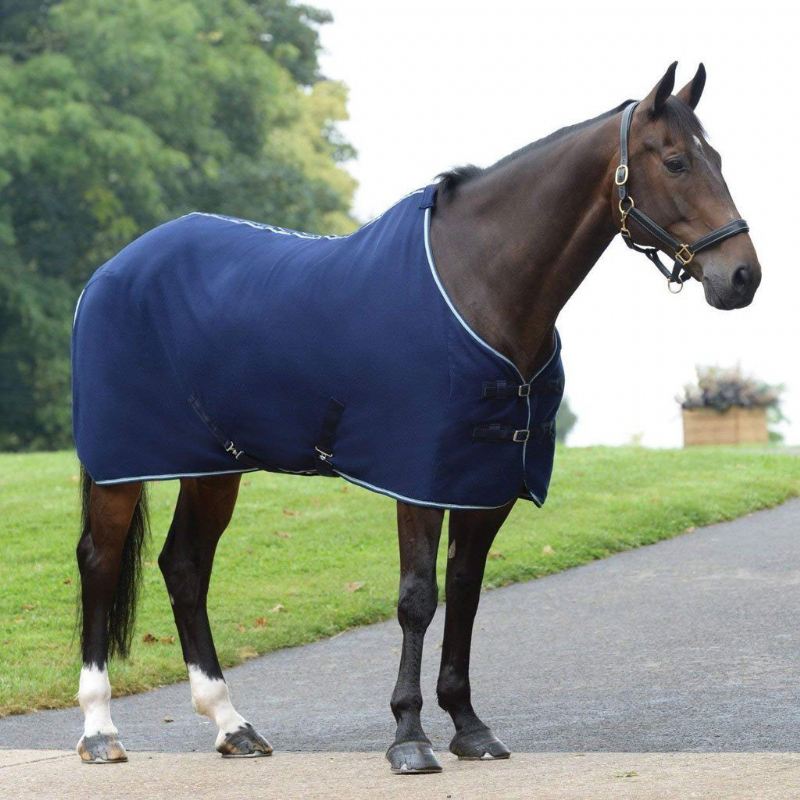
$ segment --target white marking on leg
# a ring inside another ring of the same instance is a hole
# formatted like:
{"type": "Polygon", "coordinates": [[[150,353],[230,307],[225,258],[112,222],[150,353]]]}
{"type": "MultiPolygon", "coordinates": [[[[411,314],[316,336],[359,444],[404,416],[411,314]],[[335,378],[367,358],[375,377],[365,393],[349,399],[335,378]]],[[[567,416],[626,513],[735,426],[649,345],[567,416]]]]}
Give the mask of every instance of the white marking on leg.
{"type": "Polygon", "coordinates": [[[118,732],[112,721],[110,710],[111,688],[106,667],[100,668],[95,665],[84,665],[80,673],[78,697],[80,706],[84,713],[84,735],[88,737],[100,734],[107,734],[116,735],[118,732]]]}
{"type": "Polygon", "coordinates": [[[195,711],[208,717],[217,724],[219,731],[216,741],[215,746],[219,746],[224,740],[226,735],[235,731],[248,723],[236,710],[231,701],[227,683],[222,679],[209,677],[197,665],[187,664],[192,696],[192,703],[195,711]]]}

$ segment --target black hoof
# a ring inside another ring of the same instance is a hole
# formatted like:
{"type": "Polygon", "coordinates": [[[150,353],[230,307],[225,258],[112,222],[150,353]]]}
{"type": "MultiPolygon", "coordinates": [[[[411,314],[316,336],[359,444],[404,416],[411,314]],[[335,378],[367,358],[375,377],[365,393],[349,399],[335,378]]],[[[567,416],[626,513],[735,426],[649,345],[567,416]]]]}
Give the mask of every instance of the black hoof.
{"type": "Polygon", "coordinates": [[[430,743],[422,741],[412,741],[393,744],[386,753],[386,758],[390,763],[392,772],[396,774],[420,774],[441,772],[442,768],[433,751],[430,743]]]}
{"type": "Polygon", "coordinates": [[[225,739],[215,748],[221,753],[223,757],[236,758],[270,756],[273,751],[272,747],[263,737],[259,735],[250,723],[246,723],[245,725],[226,735],[225,739]]]}
{"type": "Polygon", "coordinates": [[[83,763],[90,764],[102,764],[127,762],[128,758],[124,747],[116,734],[97,734],[92,736],[83,736],[80,740],[76,749],[83,763]]]}
{"type": "Polygon", "coordinates": [[[457,734],[450,743],[450,751],[460,759],[469,760],[477,760],[508,759],[512,753],[487,727],[467,733],[457,734]]]}

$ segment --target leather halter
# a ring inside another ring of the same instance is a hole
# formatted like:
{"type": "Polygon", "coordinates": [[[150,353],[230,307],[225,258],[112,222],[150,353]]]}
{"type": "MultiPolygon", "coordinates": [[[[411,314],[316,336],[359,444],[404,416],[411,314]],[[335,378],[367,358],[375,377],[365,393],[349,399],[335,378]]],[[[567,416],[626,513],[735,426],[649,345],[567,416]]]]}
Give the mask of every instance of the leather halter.
{"type": "Polygon", "coordinates": [[[683,284],[691,275],[686,268],[691,262],[696,254],[740,233],[749,232],[749,225],[742,219],[735,219],[703,236],[690,245],[678,241],[646,214],[636,207],[633,199],[628,192],[627,185],[629,174],[629,149],[628,144],[633,114],[639,102],[635,100],[625,108],[622,117],[620,129],[620,162],[615,172],[614,180],[618,190],[621,225],[620,232],[627,246],[632,249],[645,255],[660,271],[668,280],[669,289],[675,293],[679,292],[683,284]],[[667,253],[671,252],[674,262],[672,271],[659,259],[658,248],[642,246],[635,243],[627,226],[628,219],[632,220],[658,241],[661,249],[667,253]],[[673,286],[679,287],[673,290],[673,286]]]}

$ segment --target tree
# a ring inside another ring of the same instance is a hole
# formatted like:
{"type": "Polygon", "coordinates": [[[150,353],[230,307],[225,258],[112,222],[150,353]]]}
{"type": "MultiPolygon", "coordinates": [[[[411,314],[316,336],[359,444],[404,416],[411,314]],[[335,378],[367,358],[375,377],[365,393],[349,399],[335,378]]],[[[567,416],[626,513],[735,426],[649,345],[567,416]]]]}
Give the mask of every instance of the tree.
{"type": "Polygon", "coordinates": [[[556,440],[565,445],[567,437],[576,424],[578,417],[572,410],[569,405],[567,398],[564,397],[558,410],[556,418],[556,440]]]}
{"type": "Polygon", "coordinates": [[[354,153],[335,127],[345,116],[346,91],[342,85],[319,77],[317,25],[330,20],[328,13],[282,0],[52,0],[10,0],[0,16],[0,386],[0,448],[15,449],[69,444],[68,377],[69,321],[80,289],[94,270],[137,235],[163,221],[196,209],[254,218],[305,230],[342,233],[354,227],[349,213],[355,181],[339,166],[354,153]]]}

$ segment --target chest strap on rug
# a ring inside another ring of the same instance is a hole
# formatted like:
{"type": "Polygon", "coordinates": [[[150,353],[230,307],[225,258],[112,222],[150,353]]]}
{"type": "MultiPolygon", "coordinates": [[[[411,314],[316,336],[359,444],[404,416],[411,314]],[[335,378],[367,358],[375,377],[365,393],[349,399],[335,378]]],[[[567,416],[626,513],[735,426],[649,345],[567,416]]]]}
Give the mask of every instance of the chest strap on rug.
{"type": "Polygon", "coordinates": [[[524,398],[534,394],[540,395],[547,394],[562,394],[564,387],[564,381],[560,378],[554,378],[535,385],[530,383],[518,384],[506,381],[483,382],[482,399],[512,399],[516,397],[524,398]]]}
{"type": "Polygon", "coordinates": [[[317,455],[317,473],[330,476],[336,475],[329,460],[333,457],[334,442],[336,433],[345,405],[335,399],[331,398],[323,420],[322,427],[315,448],[317,455]]]}
{"type": "Polygon", "coordinates": [[[476,426],[473,430],[472,437],[474,441],[491,442],[502,442],[525,443],[529,441],[555,441],[555,420],[550,420],[530,430],[526,429],[515,429],[511,426],[494,423],[476,426]]]}
{"type": "Polygon", "coordinates": [[[497,381],[491,382],[483,382],[482,399],[511,399],[517,397],[523,398],[529,396],[531,392],[531,384],[518,384],[505,381],[497,381]]]}
{"type": "Polygon", "coordinates": [[[530,431],[527,429],[514,429],[513,427],[496,423],[474,426],[472,437],[474,441],[491,442],[504,442],[508,441],[516,443],[526,443],[530,437],[530,431]]]}

